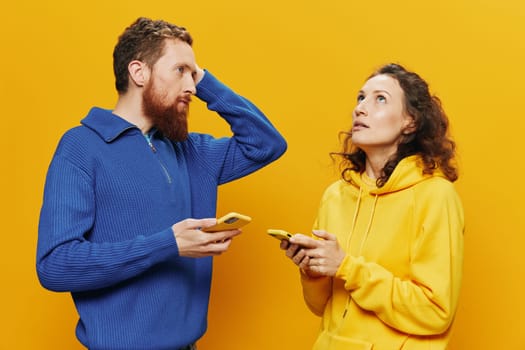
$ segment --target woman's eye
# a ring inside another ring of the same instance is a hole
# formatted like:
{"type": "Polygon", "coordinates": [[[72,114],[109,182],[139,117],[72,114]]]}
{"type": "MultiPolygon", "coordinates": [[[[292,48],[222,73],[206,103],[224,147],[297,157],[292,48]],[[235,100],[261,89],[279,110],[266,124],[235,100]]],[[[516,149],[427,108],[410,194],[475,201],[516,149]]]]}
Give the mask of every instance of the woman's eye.
{"type": "Polygon", "coordinates": [[[379,102],[383,103],[386,102],[386,98],[384,96],[380,95],[378,96],[377,96],[376,100],[379,102]]]}
{"type": "Polygon", "coordinates": [[[357,100],[358,103],[362,102],[364,100],[364,96],[362,95],[358,95],[357,100]]]}

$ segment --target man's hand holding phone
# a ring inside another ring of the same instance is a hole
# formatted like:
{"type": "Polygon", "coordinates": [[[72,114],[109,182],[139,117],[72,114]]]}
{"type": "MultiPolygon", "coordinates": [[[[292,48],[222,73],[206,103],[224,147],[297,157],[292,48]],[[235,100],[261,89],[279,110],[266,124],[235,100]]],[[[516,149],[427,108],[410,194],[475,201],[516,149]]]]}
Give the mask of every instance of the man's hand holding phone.
{"type": "Polygon", "coordinates": [[[179,256],[192,257],[202,257],[219,255],[226,251],[231,244],[233,238],[241,233],[240,227],[245,225],[251,221],[251,218],[246,216],[235,213],[231,213],[218,219],[213,218],[201,219],[186,219],[175,224],[172,227],[179,251],[179,256]]]}
{"type": "Polygon", "coordinates": [[[216,224],[206,227],[202,228],[202,231],[207,232],[215,232],[231,230],[240,228],[251,222],[251,217],[234,212],[230,212],[217,220],[216,224]]]}

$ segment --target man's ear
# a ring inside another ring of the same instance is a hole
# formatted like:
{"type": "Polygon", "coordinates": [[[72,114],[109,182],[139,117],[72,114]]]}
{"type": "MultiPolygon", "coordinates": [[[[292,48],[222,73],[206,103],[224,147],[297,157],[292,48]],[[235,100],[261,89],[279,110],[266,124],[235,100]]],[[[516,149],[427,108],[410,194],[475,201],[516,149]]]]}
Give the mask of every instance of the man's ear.
{"type": "Polygon", "coordinates": [[[128,72],[131,80],[135,85],[139,87],[144,87],[145,83],[149,78],[149,70],[146,65],[142,62],[137,60],[132,60],[128,65],[128,72]]]}

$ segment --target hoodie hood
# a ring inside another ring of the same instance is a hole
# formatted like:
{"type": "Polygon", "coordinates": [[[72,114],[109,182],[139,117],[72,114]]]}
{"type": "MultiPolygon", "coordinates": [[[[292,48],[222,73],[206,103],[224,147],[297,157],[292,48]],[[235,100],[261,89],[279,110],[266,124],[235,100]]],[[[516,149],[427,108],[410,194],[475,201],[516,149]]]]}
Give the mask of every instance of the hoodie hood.
{"type": "MultiPolygon", "coordinates": [[[[415,185],[416,184],[429,178],[437,176],[444,177],[443,173],[438,169],[435,170],[433,174],[422,174],[422,162],[420,156],[415,155],[404,158],[400,161],[389,178],[385,185],[380,188],[375,188],[370,190],[370,194],[381,196],[382,195],[402,190],[415,185]]],[[[358,189],[369,188],[363,180],[360,173],[352,171],[351,170],[350,175],[351,180],[350,184],[358,189]]]]}

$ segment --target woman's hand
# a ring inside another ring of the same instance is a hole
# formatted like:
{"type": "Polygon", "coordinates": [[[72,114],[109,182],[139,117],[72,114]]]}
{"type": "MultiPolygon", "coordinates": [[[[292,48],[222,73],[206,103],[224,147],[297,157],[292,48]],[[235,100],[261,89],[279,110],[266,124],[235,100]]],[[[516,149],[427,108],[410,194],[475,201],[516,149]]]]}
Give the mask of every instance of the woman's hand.
{"type": "Polygon", "coordinates": [[[286,256],[290,258],[306,275],[313,278],[323,276],[334,276],[346,255],[345,251],[341,248],[334,235],[324,231],[313,231],[313,235],[322,239],[316,239],[300,234],[296,234],[288,241],[282,240],[280,248],[286,251],[286,256]]]}

